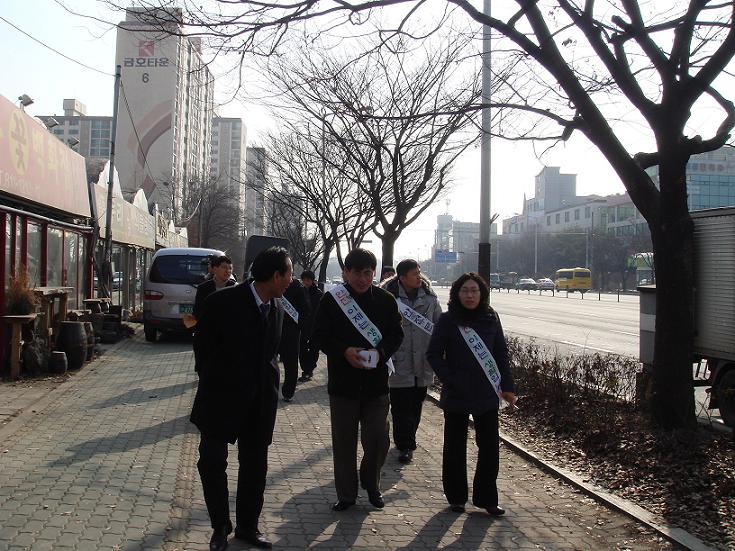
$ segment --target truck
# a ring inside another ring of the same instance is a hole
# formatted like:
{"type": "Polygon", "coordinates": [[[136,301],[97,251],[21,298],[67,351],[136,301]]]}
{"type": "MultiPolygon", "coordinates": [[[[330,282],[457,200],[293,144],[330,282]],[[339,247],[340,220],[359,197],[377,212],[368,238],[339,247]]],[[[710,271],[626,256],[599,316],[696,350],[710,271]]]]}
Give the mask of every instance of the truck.
{"type": "MultiPolygon", "coordinates": [[[[724,424],[735,429],[735,208],[726,207],[691,212],[694,225],[694,310],[695,332],[693,343],[694,386],[710,386],[709,409],[719,409],[724,424]]],[[[638,286],[640,293],[640,359],[645,366],[653,363],[653,340],[655,324],[655,285],[638,286]]]]}

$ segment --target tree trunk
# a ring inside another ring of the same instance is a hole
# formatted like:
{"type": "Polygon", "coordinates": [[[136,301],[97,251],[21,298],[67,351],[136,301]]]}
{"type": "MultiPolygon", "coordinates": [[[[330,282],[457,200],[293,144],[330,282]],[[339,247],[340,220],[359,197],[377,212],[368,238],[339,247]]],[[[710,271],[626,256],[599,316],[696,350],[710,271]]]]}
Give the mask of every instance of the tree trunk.
{"type": "Polygon", "coordinates": [[[684,166],[666,167],[662,161],[660,177],[661,193],[658,215],[654,221],[648,221],[651,231],[656,270],[657,284],[653,385],[652,403],[654,416],[663,429],[689,429],[696,425],[692,367],[692,341],[694,332],[693,313],[693,223],[688,211],[686,196],[682,197],[686,192],[684,166]]]}
{"type": "Polygon", "coordinates": [[[331,243],[326,243],[325,241],[324,251],[322,255],[322,259],[320,265],[319,273],[318,277],[318,281],[322,283],[326,281],[326,276],[330,254],[332,249],[331,243]]]}
{"type": "Polygon", "coordinates": [[[380,271],[381,266],[394,266],[394,253],[395,243],[399,235],[394,232],[387,232],[381,237],[382,247],[382,252],[381,265],[378,266],[378,275],[380,271]]]}

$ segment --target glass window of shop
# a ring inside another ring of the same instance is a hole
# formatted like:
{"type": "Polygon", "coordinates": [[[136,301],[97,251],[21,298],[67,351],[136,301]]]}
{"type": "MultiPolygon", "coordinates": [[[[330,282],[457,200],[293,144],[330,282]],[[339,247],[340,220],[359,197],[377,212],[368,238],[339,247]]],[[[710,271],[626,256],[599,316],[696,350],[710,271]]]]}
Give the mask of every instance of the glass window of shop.
{"type": "Polygon", "coordinates": [[[121,247],[118,245],[113,245],[112,252],[112,267],[113,271],[112,284],[112,290],[111,295],[113,304],[118,305],[122,304],[121,290],[123,278],[123,260],[121,247]]]}
{"type": "Polygon", "coordinates": [[[12,216],[15,220],[15,275],[21,274],[22,260],[22,237],[24,225],[24,220],[17,216],[12,216]]]}
{"type": "Polygon", "coordinates": [[[38,286],[42,286],[41,275],[42,249],[42,227],[36,223],[28,222],[27,227],[27,270],[30,287],[38,286]]]}
{"type": "Polygon", "coordinates": [[[65,264],[64,279],[63,286],[74,287],[74,292],[69,295],[68,304],[70,309],[76,309],[80,292],[78,283],[80,278],[78,277],[79,257],[79,235],[73,232],[66,231],[65,234],[64,249],[65,247],[65,264]]]}
{"type": "Polygon", "coordinates": [[[47,286],[62,286],[63,256],[63,238],[64,234],[62,230],[57,228],[49,227],[47,233],[47,286]]]}
{"type": "Polygon", "coordinates": [[[14,222],[14,216],[6,213],[5,218],[5,235],[6,241],[4,265],[5,265],[5,279],[4,283],[6,291],[7,290],[13,273],[11,271],[12,262],[14,249],[13,245],[14,229],[13,220],[14,222]]]}
{"type": "Polygon", "coordinates": [[[80,289],[79,292],[80,300],[87,298],[92,298],[94,295],[94,289],[88,297],[87,292],[90,287],[89,284],[90,270],[88,270],[87,255],[88,240],[86,236],[82,236],[79,240],[79,263],[80,267],[78,280],[80,289]]]}

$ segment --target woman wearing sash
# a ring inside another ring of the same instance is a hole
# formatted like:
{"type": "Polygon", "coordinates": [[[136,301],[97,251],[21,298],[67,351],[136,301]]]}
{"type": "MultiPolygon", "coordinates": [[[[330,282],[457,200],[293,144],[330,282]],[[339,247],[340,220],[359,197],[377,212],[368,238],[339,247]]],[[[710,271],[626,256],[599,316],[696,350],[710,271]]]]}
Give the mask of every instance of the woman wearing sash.
{"type": "Polygon", "coordinates": [[[442,384],[440,403],[445,417],[442,475],[444,492],[453,512],[464,512],[468,496],[467,463],[466,458],[469,415],[473,416],[478,454],[472,489],[472,504],[486,510],[491,516],[501,516],[505,511],[498,503],[497,478],[499,467],[498,411],[502,400],[511,404],[515,404],[514,383],[509,366],[508,351],[502,328],[497,313],[489,306],[489,289],[485,281],[476,273],[466,273],[458,278],[451,287],[447,312],[441,315],[434,328],[427,352],[427,358],[442,384]]]}

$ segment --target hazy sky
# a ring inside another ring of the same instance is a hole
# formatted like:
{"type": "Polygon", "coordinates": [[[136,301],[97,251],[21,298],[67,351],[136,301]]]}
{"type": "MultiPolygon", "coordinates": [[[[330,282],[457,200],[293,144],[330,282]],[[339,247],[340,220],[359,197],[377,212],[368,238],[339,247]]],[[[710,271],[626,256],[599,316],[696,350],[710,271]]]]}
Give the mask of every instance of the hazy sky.
{"type": "MultiPolygon", "coordinates": [[[[0,16],[59,52],[98,71],[80,65],[46,48],[0,19],[0,49],[4,54],[0,63],[0,94],[13,101],[21,94],[29,94],[36,102],[26,109],[30,115],[63,114],[62,102],[63,98],[77,98],[85,104],[89,115],[112,115],[115,54],[115,29],[108,24],[71,14],[58,4],[62,1],[70,10],[109,22],[119,22],[123,16],[92,0],[4,0],[0,5],[0,16]]],[[[577,173],[577,194],[607,194],[625,191],[622,185],[599,152],[582,137],[576,134],[567,144],[552,151],[539,160],[531,144],[510,143],[496,139],[492,146],[492,210],[504,218],[521,210],[524,193],[530,197],[533,193],[534,176],[545,166],[560,166],[564,173],[577,173]]],[[[479,148],[468,152],[458,163],[453,176],[456,183],[447,197],[430,208],[398,241],[395,255],[428,257],[437,215],[448,212],[461,221],[479,221],[479,189],[480,167],[479,148]]],[[[267,112],[256,105],[231,103],[219,109],[221,116],[242,117],[248,128],[248,142],[253,143],[274,122],[267,112]]],[[[221,85],[214,84],[221,102],[228,86],[222,78],[221,85]]],[[[379,252],[379,244],[376,240],[370,247],[379,252]]]]}

